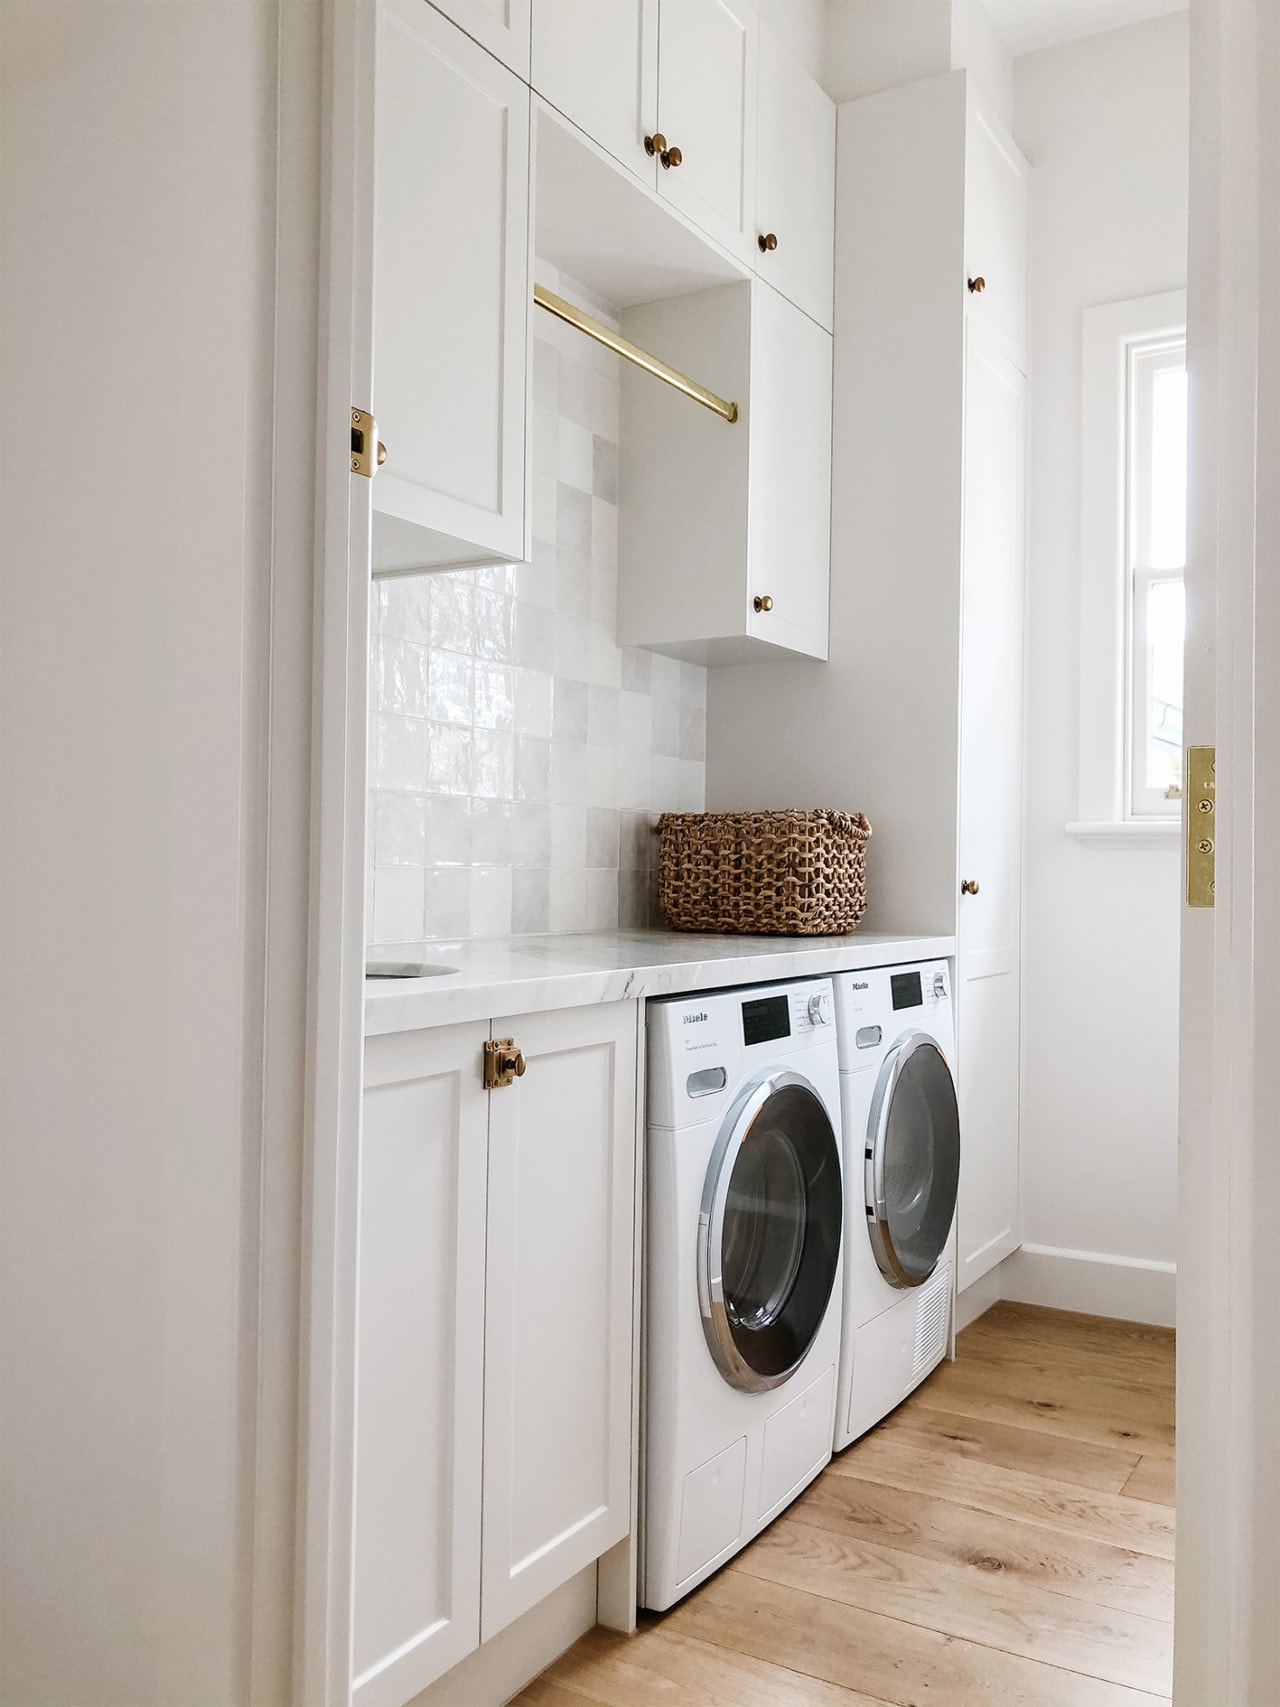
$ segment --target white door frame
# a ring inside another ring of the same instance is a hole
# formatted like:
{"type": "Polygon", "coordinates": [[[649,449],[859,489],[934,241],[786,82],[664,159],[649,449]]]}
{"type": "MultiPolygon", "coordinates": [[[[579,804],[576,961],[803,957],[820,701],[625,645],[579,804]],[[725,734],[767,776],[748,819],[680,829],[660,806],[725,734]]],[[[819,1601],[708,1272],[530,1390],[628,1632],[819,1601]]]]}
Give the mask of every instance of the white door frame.
{"type": "Polygon", "coordinates": [[[1187,740],[1217,746],[1216,901],[1214,911],[1183,909],[1178,1316],[1178,1550],[1174,1698],[1180,1707],[1273,1707],[1280,1694],[1280,1482],[1274,1445],[1280,1410],[1280,1288],[1277,1284],[1276,1230],[1280,1204],[1280,760],[1280,10],[1272,0],[1192,0],[1192,101],[1188,345],[1192,395],[1190,541],[1188,568],[1187,740]]]}

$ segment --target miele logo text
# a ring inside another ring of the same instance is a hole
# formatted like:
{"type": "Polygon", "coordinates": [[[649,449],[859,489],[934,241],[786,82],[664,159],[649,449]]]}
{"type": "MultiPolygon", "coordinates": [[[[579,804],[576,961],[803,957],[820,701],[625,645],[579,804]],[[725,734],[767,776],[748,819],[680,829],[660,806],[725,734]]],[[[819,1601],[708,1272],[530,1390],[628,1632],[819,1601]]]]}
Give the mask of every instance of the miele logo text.
{"type": "Polygon", "coordinates": [[[686,1013],[683,1017],[683,1024],[688,1025],[706,1022],[709,1016],[704,1012],[699,1013],[686,1013]]]}
{"type": "Polygon", "coordinates": [[[852,983],[851,988],[855,990],[866,990],[870,987],[868,982],[855,982],[852,983]]]}

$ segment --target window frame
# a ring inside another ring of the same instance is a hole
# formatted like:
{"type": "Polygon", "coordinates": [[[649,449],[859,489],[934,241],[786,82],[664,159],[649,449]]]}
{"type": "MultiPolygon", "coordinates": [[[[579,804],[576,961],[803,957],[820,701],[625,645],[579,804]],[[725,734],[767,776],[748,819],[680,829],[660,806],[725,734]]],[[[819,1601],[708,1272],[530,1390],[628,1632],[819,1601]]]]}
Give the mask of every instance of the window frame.
{"type": "Polygon", "coordinates": [[[1159,800],[1160,809],[1136,811],[1132,789],[1135,743],[1133,644],[1136,637],[1133,561],[1130,554],[1132,516],[1129,483],[1131,432],[1129,394],[1132,353],[1138,348],[1185,340],[1186,292],[1178,290],[1087,309],[1083,315],[1079,735],[1079,818],[1067,828],[1082,840],[1100,845],[1177,845],[1180,804],[1159,800]]]}

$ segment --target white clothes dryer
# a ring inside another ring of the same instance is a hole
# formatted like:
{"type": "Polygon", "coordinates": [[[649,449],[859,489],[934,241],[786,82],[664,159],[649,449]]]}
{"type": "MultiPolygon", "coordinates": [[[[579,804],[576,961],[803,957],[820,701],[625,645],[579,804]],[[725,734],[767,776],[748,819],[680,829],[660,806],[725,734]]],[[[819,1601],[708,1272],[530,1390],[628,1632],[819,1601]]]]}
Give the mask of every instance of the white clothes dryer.
{"type": "Polygon", "coordinates": [[[673,1605],[751,1539],[808,1484],[830,1459],[839,1357],[843,1213],[838,1066],[831,981],[823,979],[651,1001],[648,1005],[648,1101],[644,1464],[640,1603],[658,1611],[673,1605]]]}
{"type": "Polygon", "coordinates": [[[895,1408],[937,1365],[951,1344],[955,1269],[955,1218],[960,1162],[960,1125],[953,1073],[954,1033],[948,962],[938,961],[840,974],[835,980],[847,1198],[842,1345],[834,1446],[840,1451],[895,1408]]]}

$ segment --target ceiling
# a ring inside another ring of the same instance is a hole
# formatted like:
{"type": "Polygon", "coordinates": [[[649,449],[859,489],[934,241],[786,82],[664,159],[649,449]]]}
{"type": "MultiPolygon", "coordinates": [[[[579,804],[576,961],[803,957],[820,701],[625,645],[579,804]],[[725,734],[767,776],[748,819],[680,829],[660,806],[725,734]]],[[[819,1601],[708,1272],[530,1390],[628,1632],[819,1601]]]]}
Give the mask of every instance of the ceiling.
{"type": "Polygon", "coordinates": [[[1062,42],[1150,19],[1168,13],[1186,10],[1188,0],[985,0],[985,6],[997,30],[1014,57],[1062,42]]]}

